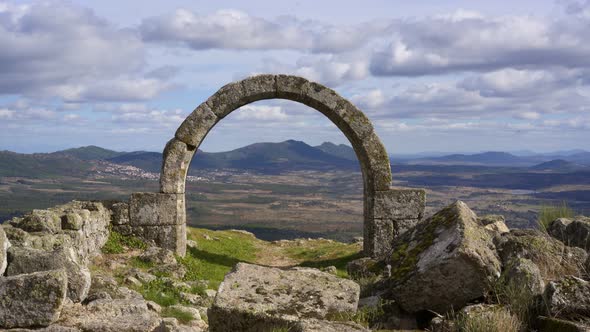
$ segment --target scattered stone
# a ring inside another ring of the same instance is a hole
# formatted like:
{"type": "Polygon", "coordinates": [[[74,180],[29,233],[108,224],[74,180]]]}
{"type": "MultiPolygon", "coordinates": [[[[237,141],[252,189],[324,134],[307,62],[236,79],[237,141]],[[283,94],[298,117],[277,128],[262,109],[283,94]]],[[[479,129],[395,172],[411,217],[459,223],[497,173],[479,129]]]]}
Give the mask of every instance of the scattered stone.
{"type": "Polygon", "coordinates": [[[140,287],[142,284],[138,279],[132,276],[127,276],[124,280],[124,284],[137,287],[140,287]]]}
{"type": "Polygon", "coordinates": [[[180,305],[173,305],[168,308],[190,315],[194,318],[191,320],[201,320],[200,313],[198,309],[192,307],[180,305]]]}
{"type": "Polygon", "coordinates": [[[6,269],[8,261],[7,258],[7,250],[9,249],[11,245],[3,229],[2,225],[0,225],[0,275],[1,277],[4,273],[6,269]]]}
{"type": "Polygon", "coordinates": [[[321,269],[321,271],[329,273],[335,275],[337,274],[337,268],[334,266],[327,266],[329,267],[325,267],[321,269]]]}
{"type": "Polygon", "coordinates": [[[510,231],[505,222],[504,216],[500,215],[486,215],[478,218],[479,222],[484,226],[484,228],[490,231],[495,234],[501,234],[506,233],[510,231]]]}
{"type": "Polygon", "coordinates": [[[364,239],[363,237],[354,237],[352,241],[352,243],[359,244],[361,244],[362,246],[364,239]]]}
{"type": "Polygon", "coordinates": [[[485,295],[493,281],[499,277],[501,264],[495,252],[491,234],[482,227],[473,211],[463,202],[457,201],[407,232],[394,242],[391,256],[392,276],[388,281],[390,286],[387,297],[392,298],[406,311],[412,313],[424,310],[430,310],[440,313],[445,313],[454,308],[461,308],[469,302],[485,295]]]}
{"type": "Polygon", "coordinates": [[[198,245],[196,241],[192,240],[187,240],[187,247],[190,248],[197,248],[198,245]]]}
{"type": "Polygon", "coordinates": [[[545,283],[538,267],[531,260],[524,258],[516,258],[509,262],[508,266],[506,266],[502,274],[502,280],[505,286],[514,291],[521,290],[525,290],[532,295],[539,295],[543,293],[545,288],[545,283]]]}
{"type": "Polygon", "coordinates": [[[565,245],[578,247],[586,250],[590,250],[590,218],[581,216],[571,219],[561,218],[557,219],[550,224],[548,230],[549,234],[562,241],[565,245]]]}
{"type": "Polygon", "coordinates": [[[348,314],[356,312],[359,295],[359,285],[350,280],[342,279],[316,269],[304,268],[294,268],[285,270],[242,263],[238,263],[232,272],[228,273],[220,286],[213,305],[208,312],[209,323],[211,332],[222,331],[259,331],[285,325],[307,318],[325,319],[328,315],[348,314]]]}
{"type": "Polygon", "coordinates": [[[146,304],[149,310],[153,311],[159,314],[162,310],[161,306],[155,302],[151,301],[146,301],[146,304]]]}
{"type": "Polygon", "coordinates": [[[180,292],[180,297],[182,301],[192,305],[197,305],[195,306],[202,305],[203,302],[204,304],[204,298],[200,296],[201,295],[184,292],[180,292]]]}
{"type": "Polygon", "coordinates": [[[494,242],[496,243],[497,251],[501,259],[504,266],[509,266],[511,261],[521,258],[525,258],[530,260],[539,268],[542,277],[545,282],[558,279],[565,275],[572,275],[579,276],[583,275],[584,263],[588,255],[583,249],[565,246],[562,242],[551,237],[540,231],[531,229],[515,229],[507,233],[495,237],[494,242]]]}
{"type": "Polygon", "coordinates": [[[56,321],[59,317],[66,298],[67,286],[67,276],[64,270],[56,270],[52,271],[40,272],[0,278],[0,327],[6,328],[43,326],[47,326],[56,321]]]}
{"type": "Polygon", "coordinates": [[[217,291],[210,289],[206,289],[205,292],[207,298],[215,298],[217,294],[217,291]]]}
{"type": "Polygon", "coordinates": [[[350,276],[356,279],[366,278],[373,277],[377,276],[381,274],[385,266],[385,264],[374,259],[369,257],[364,257],[352,261],[347,264],[347,271],[350,276]]]}
{"type": "Polygon", "coordinates": [[[143,261],[149,264],[158,265],[166,265],[177,264],[177,262],[173,252],[170,250],[164,248],[154,247],[150,247],[143,252],[138,258],[143,261]]]}
{"type": "Polygon", "coordinates": [[[35,272],[65,269],[68,280],[67,286],[68,290],[67,294],[70,299],[75,302],[81,302],[86,298],[91,284],[91,277],[89,269],[84,265],[78,263],[76,254],[72,248],[62,248],[51,251],[47,251],[23,247],[11,247],[8,252],[9,262],[6,274],[10,276],[35,272]]]}
{"type": "Polygon", "coordinates": [[[203,238],[206,240],[212,240],[212,238],[207,234],[203,234],[203,238]]]}
{"type": "Polygon", "coordinates": [[[552,317],[568,319],[577,319],[581,317],[590,317],[590,282],[584,280],[573,276],[567,276],[559,280],[551,282],[547,285],[544,296],[547,305],[547,309],[552,317]]]}
{"type": "Polygon", "coordinates": [[[154,275],[146,272],[144,272],[137,268],[132,268],[127,272],[127,276],[133,277],[137,280],[142,283],[149,283],[156,280],[158,278],[154,275]]]}

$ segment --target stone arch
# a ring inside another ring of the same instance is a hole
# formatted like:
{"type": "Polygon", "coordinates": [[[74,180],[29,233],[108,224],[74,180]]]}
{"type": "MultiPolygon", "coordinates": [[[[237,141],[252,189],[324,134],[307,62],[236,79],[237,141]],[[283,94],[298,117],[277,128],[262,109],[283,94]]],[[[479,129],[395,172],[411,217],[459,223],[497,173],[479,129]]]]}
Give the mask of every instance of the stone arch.
{"type": "MultiPolygon", "coordinates": [[[[362,111],[331,89],[300,77],[287,75],[258,75],[225,85],[193,111],[180,126],[165,148],[160,179],[160,193],[172,197],[169,201],[175,201],[175,205],[176,245],[180,245],[179,239],[186,236],[186,219],[184,198],[186,177],[191,160],[203,140],[216,123],[232,112],[240,107],[253,102],[266,99],[287,99],[304,104],[322,113],[334,123],[344,134],[350,142],[360,162],[364,186],[364,249],[366,254],[373,256],[379,255],[387,251],[383,244],[390,243],[397,230],[388,207],[394,199],[390,187],[392,178],[389,158],[385,148],[376,134],[371,123],[362,111]]],[[[183,255],[185,249],[176,247],[177,253],[183,255]]]]}

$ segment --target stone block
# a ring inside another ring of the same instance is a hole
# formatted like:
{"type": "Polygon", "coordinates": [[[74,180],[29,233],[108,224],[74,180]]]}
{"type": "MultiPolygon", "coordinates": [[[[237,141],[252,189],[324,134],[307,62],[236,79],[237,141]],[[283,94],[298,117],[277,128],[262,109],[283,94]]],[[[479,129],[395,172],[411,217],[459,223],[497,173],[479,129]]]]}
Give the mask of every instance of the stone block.
{"type": "Polygon", "coordinates": [[[219,119],[207,103],[202,103],[188,116],[177,130],[175,136],[177,139],[193,147],[198,148],[201,142],[214,125],[219,121],[219,119]]]}
{"type": "Polygon", "coordinates": [[[163,153],[163,161],[160,179],[160,191],[163,193],[184,193],[186,178],[192,158],[196,151],[195,148],[184,143],[175,138],[174,138],[168,142],[163,153]]]}
{"type": "Polygon", "coordinates": [[[331,274],[308,268],[296,268],[285,270],[242,263],[238,263],[232,272],[227,274],[219,289],[213,305],[208,312],[210,332],[223,331],[264,331],[284,327],[308,318],[327,319],[330,315],[349,314],[356,312],[360,290],[359,285],[350,280],[339,278],[331,274]]]}
{"type": "Polygon", "coordinates": [[[425,190],[419,189],[404,188],[402,189],[391,189],[384,191],[379,191],[375,192],[374,218],[381,219],[403,220],[408,219],[422,219],[425,207],[425,201],[426,197],[425,190]]]}
{"type": "Polygon", "coordinates": [[[67,284],[67,277],[64,270],[53,270],[55,271],[39,272],[0,278],[0,328],[35,327],[40,327],[47,326],[56,321],[59,317],[66,298],[67,284]]]}
{"type": "Polygon", "coordinates": [[[77,256],[71,248],[62,248],[51,251],[47,251],[23,247],[13,247],[9,249],[9,263],[6,272],[7,276],[11,276],[36,272],[65,269],[68,281],[68,297],[75,302],[81,302],[86,298],[91,282],[91,277],[89,269],[84,265],[77,262],[77,256]]]}
{"type": "Polygon", "coordinates": [[[276,98],[277,94],[276,89],[276,84],[275,75],[259,75],[255,76],[249,77],[240,82],[242,86],[244,96],[242,100],[245,104],[265,99],[269,99],[276,98]]]}
{"type": "Polygon", "coordinates": [[[207,99],[206,104],[219,120],[223,118],[234,110],[248,103],[248,102],[244,97],[244,88],[241,82],[232,82],[222,87],[213,95],[207,99]]]}
{"type": "Polygon", "coordinates": [[[129,223],[132,226],[146,226],[177,225],[186,223],[185,208],[185,201],[184,194],[154,193],[133,193],[130,198],[129,209],[130,218],[129,223]]]}

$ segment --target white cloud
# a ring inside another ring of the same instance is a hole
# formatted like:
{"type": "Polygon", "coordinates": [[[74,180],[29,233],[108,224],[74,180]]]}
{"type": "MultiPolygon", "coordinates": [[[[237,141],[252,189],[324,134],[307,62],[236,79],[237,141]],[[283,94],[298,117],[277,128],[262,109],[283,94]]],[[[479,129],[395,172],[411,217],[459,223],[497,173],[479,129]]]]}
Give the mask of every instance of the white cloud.
{"type": "Polygon", "coordinates": [[[289,118],[280,106],[254,105],[247,105],[241,107],[238,111],[235,117],[239,120],[245,120],[268,121],[274,122],[279,121],[284,121],[289,118]]]}
{"type": "Polygon", "coordinates": [[[174,13],[145,19],[141,23],[140,30],[144,40],[151,42],[168,43],[184,45],[196,50],[217,49],[230,49],[234,50],[255,49],[261,50],[282,49],[301,50],[322,53],[340,52],[352,50],[361,47],[377,35],[384,32],[388,24],[378,23],[367,23],[355,26],[337,26],[309,20],[302,20],[289,16],[283,16],[272,19],[267,19],[253,16],[237,10],[221,10],[207,15],[203,15],[184,9],[178,9],[174,13]]]}

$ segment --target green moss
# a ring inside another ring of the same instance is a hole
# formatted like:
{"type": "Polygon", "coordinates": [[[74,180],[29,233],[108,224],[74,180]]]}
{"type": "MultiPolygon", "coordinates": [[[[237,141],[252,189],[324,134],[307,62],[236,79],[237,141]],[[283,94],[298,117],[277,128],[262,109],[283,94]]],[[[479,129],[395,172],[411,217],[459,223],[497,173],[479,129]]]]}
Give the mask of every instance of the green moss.
{"type": "Polygon", "coordinates": [[[124,253],[128,249],[145,249],[149,246],[142,240],[136,237],[123,235],[118,232],[111,229],[109,236],[106,243],[102,248],[102,252],[108,254],[117,254],[124,253]]]}
{"type": "Polygon", "coordinates": [[[447,227],[457,221],[455,215],[448,207],[441,211],[429,219],[426,224],[414,238],[419,239],[419,242],[408,243],[404,241],[400,241],[394,248],[390,257],[392,268],[392,279],[398,281],[405,279],[414,270],[417,263],[419,261],[420,255],[432,245],[436,237],[437,230],[442,227],[447,227]]]}

